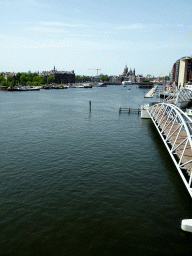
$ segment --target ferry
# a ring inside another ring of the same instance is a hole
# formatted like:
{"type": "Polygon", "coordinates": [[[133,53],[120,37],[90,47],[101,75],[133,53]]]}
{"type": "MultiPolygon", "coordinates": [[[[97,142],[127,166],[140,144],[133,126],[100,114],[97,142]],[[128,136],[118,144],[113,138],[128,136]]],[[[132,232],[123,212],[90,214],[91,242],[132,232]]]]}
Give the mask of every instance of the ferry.
{"type": "Polygon", "coordinates": [[[130,81],[124,81],[123,80],[122,85],[132,85],[132,82],[130,81]]]}

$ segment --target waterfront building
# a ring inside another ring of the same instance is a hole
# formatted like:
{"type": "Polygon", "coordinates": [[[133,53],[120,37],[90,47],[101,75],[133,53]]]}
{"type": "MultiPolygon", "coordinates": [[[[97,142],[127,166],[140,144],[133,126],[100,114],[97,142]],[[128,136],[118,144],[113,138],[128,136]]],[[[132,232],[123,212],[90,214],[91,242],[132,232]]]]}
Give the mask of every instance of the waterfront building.
{"type": "Polygon", "coordinates": [[[186,56],[181,58],[175,62],[172,68],[171,75],[171,80],[173,84],[180,86],[178,87],[183,87],[185,83],[191,83],[192,81],[192,57],[190,57],[186,56]]]}
{"type": "Polygon", "coordinates": [[[143,76],[141,75],[137,75],[136,78],[136,82],[139,83],[143,81],[143,76]]]}
{"type": "Polygon", "coordinates": [[[55,79],[55,83],[61,83],[59,84],[70,83],[75,83],[75,75],[74,70],[70,71],[57,71],[54,65],[54,69],[50,71],[42,71],[41,75],[46,78],[50,76],[53,76],[55,79]]]}
{"type": "Polygon", "coordinates": [[[121,78],[118,76],[110,76],[109,78],[109,82],[114,83],[121,84],[121,78]]]}
{"type": "Polygon", "coordinates": [[[91,81],[94,82],[100,82],[100,76],[95,76],[91,78],[91,81]]]}

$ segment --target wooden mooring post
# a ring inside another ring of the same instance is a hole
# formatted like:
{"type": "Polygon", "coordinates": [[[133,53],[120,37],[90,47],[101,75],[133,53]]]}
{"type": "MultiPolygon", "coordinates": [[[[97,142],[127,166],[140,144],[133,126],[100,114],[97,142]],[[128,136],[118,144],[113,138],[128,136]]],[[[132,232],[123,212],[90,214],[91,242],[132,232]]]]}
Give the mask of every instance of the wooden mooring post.
{"type": "Polygon", "coordinates": [[[89,101],[89,109],[91,112],[91,101],[89,101]]]}

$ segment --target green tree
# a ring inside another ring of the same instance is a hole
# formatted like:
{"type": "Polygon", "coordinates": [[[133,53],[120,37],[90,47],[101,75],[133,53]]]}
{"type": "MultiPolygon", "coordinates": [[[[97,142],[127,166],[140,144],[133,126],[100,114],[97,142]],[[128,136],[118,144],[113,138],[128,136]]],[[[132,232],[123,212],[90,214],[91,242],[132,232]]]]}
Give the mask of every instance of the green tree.
{"type": "Polygon", "coordinates": [[[47,83],[49,84],[54,82],[55,80],[54,76],[49,76],[47,79],[47,83]]]}
{"type": "Polygon", "coordinates": [[[29,86],[33,84],[32,83],[31,81],[27,81],[26,84],[27,85],[29,86]]]}
{"type": "Polygon", "coordinates": [[[35,72],[36,73],[31,73],[31,74],[33,78],[39,75],[35,72]]]}
{"type": "Polygon", "coordinates": [[[2,81],[6,81],[6,79],[2,76],[0,76],[0,84],[2,81]]]}
{"type": "Polygon", "coordinates": [[[38,82],[33,82],[31,83],[33,86],[37,86],[38,84],[38,82]]]}
{"type": "Polygon", "coordinates": [[[105,75],[105,81],[109,81],[109,79],[108,75],[105,75]]]}
{"type": "Polygon", "coordinates": [[[105,75],[101,74],[100,77],[100,81],[101,79],[104,83],[105,79],[105,75]]]}
{"type": "Polygon", "coordinates": [[[81,80],[82,82],[86,82],[87,81],[87,77],[83,75],[82,77],[81,75],[81,80]]]}
{"type": "Polygon", "coordinates": [[[149,78],[145,78],[144,77],[143,82],[150,82],[150,79],[149,78]]]}
{"type": "Polygon", "coordinates": [[[28,80],[28,79],[27,75],[23,74],[20,76],[20,82],[22,85],[26,85],[26,83],[28,80]]]}
{"type": "Polygon", "coordinates": [[[20,84],[20,78],[22,74],[19,72],[18,72],[15,77],[16,77],[16,79],[20,84]]]}
{"type": "Polygon", "coordinates": [[[15,80],[14,79],[12,76],[7,76],[7,82],[11,82],[15,80]]]}
{"type": "Polygon", "coordinates": [[[76,77],[75,75],[75,82],[77,82],[77,83],[81,82],[81,76],[77,75],[76,77]]]}
{"type": "Polygon", "coordinates": [[[45,82],[43,77],[41,76],[34,76],[32,81],[34,82],[32,83],[37,82],[37,85],[44,84],[45,82]]]}
{"type": "Polygon", "coordinates": [[[107,74],[105,75],[101,73],[100,76],[100,81],[101,79],[104,83],[104,81],[109,81],[109,78],[107,74]]]}
{"type": "Polygon", "coordinates": [[[14,80],[10,80],[12,81],[8,81],[7,84],[9,87],[13,87],[14,85],[14,80]]]}
{"type": "MultiPolygon", "coordinates": [[[[27,81],[32,82],[33,80],[33,76],[32,78],[31,74],[28,74],[25,76],[27,81]]],[[[27,83],[27,82],[26,81],[26,83],[27,83]]]]}
{"type": "Polygon", "coordinates": [[[3,80],[0,82],[1,86],[7,86],[7,84],[6,80],[3,80]]]}

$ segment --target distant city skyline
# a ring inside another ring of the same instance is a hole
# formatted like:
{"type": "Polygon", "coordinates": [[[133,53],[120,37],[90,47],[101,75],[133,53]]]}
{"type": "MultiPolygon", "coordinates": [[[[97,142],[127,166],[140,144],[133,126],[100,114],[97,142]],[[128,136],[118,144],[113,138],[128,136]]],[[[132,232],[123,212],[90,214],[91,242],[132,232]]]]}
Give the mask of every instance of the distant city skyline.
{"type": "Polygon", "coordinates": [[[89,69],[102,69],[98,72],[109,75],[121,75],[126,64],[132,71],[135,67],[136,75],[141,74],[146,77],[148,73],[154,76],[167,76],[171,70],[173,65],[176,60],[184,56],[191,56],[192,52],[192,47],[191,43],[192,35],[192,22],[191,18],[192,8],[192,3],[188,0],[176,2],[175,0],[163,0],[160,2],[136,0],[134,1],[127,0],[113,1],[87,0],[64,2],[60,0],[30,0],[26,1],[22,0],[1,0],[0,66],[0,72],[7,71],[14,72],[41,71],[39,72],[52,70],[55,64],[56,69],[69,71],[74,70],[75,74],[80,74],[90,76],[95,76],[97,72],[89,69]]]}

